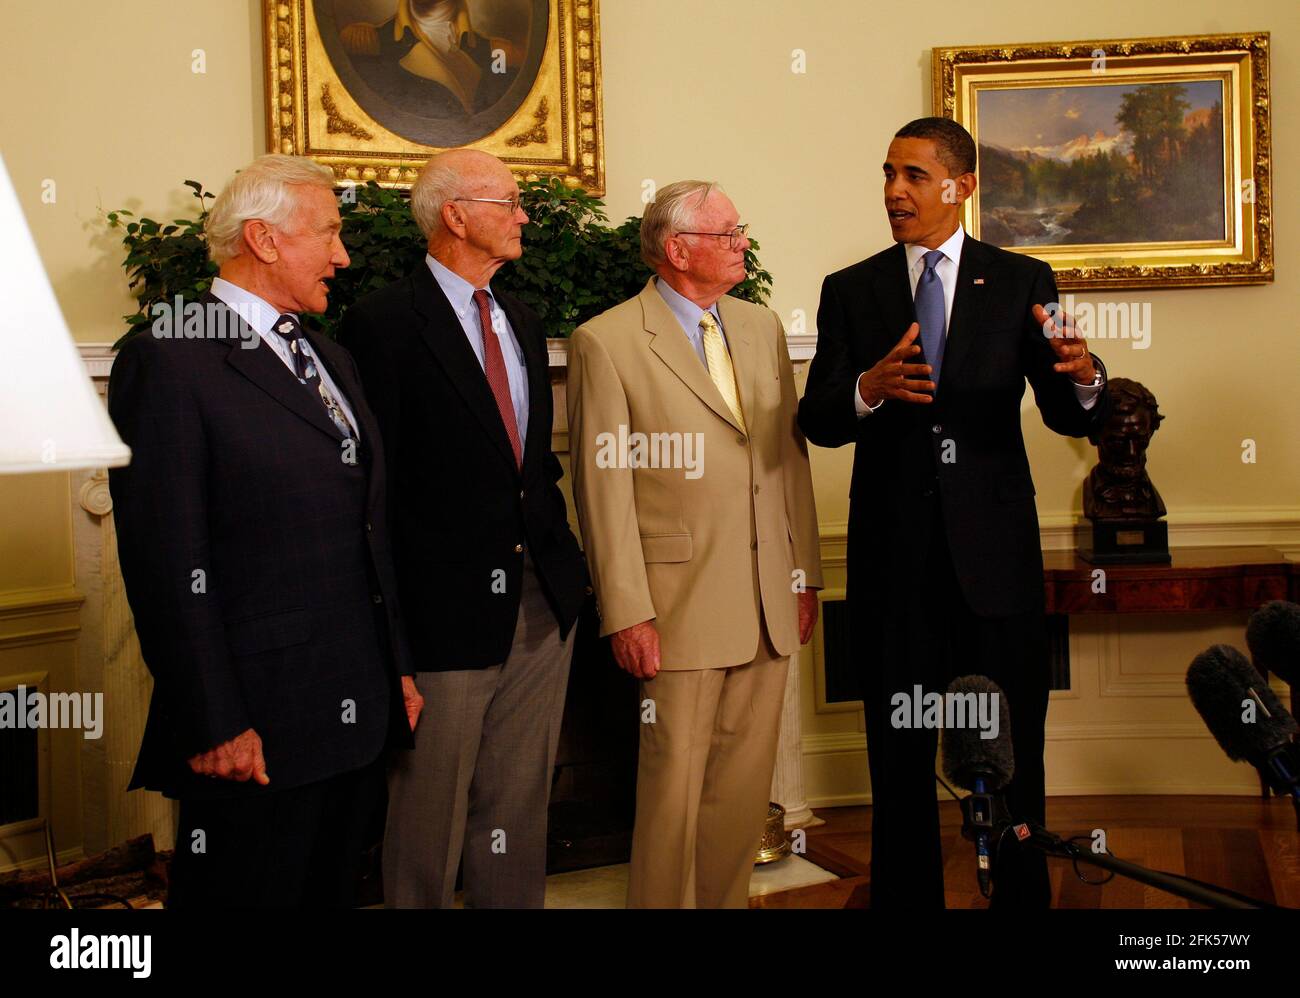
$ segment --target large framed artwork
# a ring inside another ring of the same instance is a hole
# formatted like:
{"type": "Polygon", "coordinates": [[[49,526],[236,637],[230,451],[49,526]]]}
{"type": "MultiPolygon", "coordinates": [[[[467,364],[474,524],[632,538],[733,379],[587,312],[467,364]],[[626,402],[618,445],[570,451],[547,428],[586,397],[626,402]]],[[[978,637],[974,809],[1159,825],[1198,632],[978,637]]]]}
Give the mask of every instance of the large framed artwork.
{"type": "Polygon", "coordinates": [[[598,195],[605,192],[600,68],[598,0],[263,0],[266,49],[268,146],[273,151],[309,157],[333,169],[340,183],[375,180],[386,186],[409,187],[422,163],[438,150],[469,146],[496,154],[521,176],[557,175],[598,195]]]}
{"type": "Polygon", "coordinates": [[[932,62],[934,114],[960,121],[977,140],[979,165],[977,189],[964,208],[964,225],[976,238],[1049,261],[1061,288],[1133,288],[1265,283],[1273,280],[1268,32],[1242,34],[934,49],[932,62]]]}

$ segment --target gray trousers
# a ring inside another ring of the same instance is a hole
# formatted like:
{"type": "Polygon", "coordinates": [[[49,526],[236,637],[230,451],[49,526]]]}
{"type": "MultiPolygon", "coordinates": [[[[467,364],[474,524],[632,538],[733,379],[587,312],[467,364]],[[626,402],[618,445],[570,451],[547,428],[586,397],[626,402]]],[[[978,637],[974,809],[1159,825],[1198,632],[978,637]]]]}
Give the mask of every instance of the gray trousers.
{"type": "Polygon", "coordinates": [[[464,901],[467,907],[542,908],[545,888],[547,809],[576,627],[563,640],[529,558],[525,563],[520,609],[510,655],[503,664],[485,669],[419,673],[414,679],[426,703],[414,734],[414,750],[398,753],[389,774],[389,800],[383,852],[384,897],[387,907],[451,908],[458,865],[464,859],[464,901]]]}

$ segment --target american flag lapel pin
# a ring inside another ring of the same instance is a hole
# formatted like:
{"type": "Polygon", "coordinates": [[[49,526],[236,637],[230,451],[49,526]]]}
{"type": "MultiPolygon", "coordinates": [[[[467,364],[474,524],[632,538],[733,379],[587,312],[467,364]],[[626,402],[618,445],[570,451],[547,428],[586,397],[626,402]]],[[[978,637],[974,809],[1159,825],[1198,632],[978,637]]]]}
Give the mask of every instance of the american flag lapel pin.
{"type": "Polygon", "coordinates": [[[985,285],[985,279],[981,277],[972,279],[975,285],[985,285]]]}

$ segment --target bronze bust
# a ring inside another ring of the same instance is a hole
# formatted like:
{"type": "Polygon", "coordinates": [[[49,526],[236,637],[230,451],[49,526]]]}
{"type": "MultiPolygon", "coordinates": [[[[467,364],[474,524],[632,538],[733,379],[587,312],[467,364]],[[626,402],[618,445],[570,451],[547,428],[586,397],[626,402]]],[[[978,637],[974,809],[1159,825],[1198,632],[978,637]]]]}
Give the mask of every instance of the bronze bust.
{"type": "Polygon", "coordinates": [[[1085,516],[1091,520],[1153,520],[1166,515],[1166,508],[1146,472],[1146,451],[1152,436],[1164,418],[1159,412],[1154,395],[1141,383],[1125,378],[1112,378],[1109,383],[1112,407],[1108,418],[1097,433],[1090,435],[1089,440],[1098,447],[1099,461],[1085,480],[1083,498],[1085,516]]]}

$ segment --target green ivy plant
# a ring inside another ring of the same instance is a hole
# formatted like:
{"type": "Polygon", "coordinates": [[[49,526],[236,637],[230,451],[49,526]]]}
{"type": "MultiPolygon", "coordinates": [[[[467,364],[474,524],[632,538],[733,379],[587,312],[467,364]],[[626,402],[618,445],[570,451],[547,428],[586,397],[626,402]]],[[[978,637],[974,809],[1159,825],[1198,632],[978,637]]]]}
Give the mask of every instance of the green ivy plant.
{"type": "MultiPolygon", "coordinates": [[[[538,312],[548,337],[565,337],[586,320],[639,293],[650,273],[640,257],[640,219],[633,217],[614,227],[609,224],[602,200],[555,177],[521,182],[522,203],[531,220],[523,229],[524,255],[501,268],[494,282],[538,312]]],[[[155,303],[197,300],[209,287],[218,270],[208,257],[204,228],[212,195],[198,181],[186,180],[199,204],[196,217],[163,224],[122,209],[106,213],[109,226],[122,231],[123,265],[138,311],[123,318],[129,328],[116,345],[152,326],[155,303]]],[[[360,297],[406,276],[425,258],[425,242],[412,215],[407,194],[370,182],[340,191],[341,236],[352,263],[333,278],[327,312],[313,322],[332,338],[346,309],[360,297]]],[[[757,256],[758,243],[752,240],[746,255],[746,279],[731,292],[735,297],[765,305],[772,289],[772,275],[762,268],[757,256]]]]}

